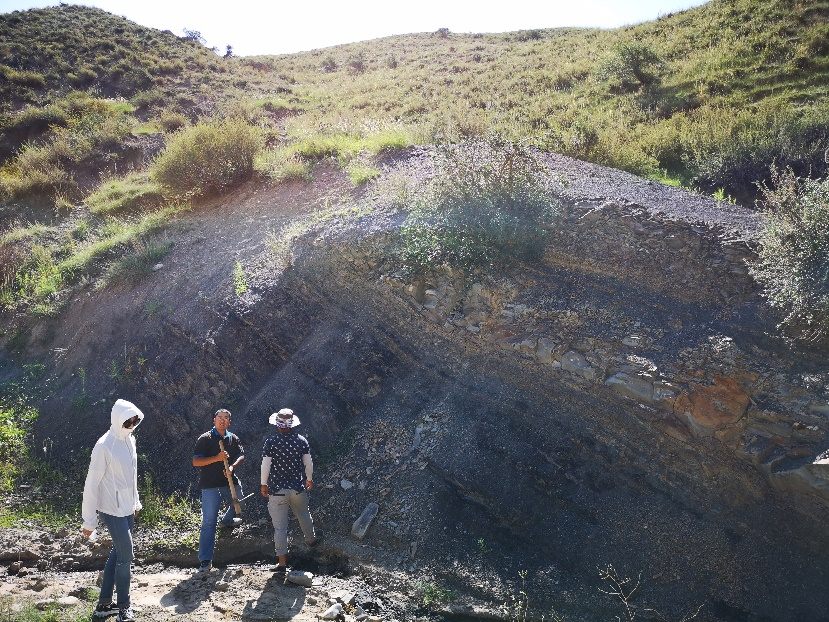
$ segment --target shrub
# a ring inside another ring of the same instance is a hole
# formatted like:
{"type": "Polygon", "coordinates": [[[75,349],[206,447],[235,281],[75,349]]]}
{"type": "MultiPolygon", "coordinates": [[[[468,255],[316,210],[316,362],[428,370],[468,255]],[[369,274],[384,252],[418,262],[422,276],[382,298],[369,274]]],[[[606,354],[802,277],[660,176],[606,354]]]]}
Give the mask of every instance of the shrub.
{"type": "Polygon", "coordinates": [[[765,220],[758,259],[751,267],[751,273],[763,287],[765,295],[771,305],[786,312],[782,325],[790,327],[803,338],[811,340],[825,340],[829,333],[829,177],[822,180],[798,178],[790,168],[782,172],[774,168],[771,177],[771,185],[761,184],[763,214],[765,220]]]}
{"type": "Polygon", "coordinates": [[[337,64],[333,57],[328,56],[321,62],[321,68],[324,72],[329,73],[333,72],[337,69],[337,64]]]}
{"type": "Polygon", "coordinates": [[[221,192],[250,177],[253,172],[254,159],[263,144],[261,131],[239,119],[204,122],[174,134],[167,147],[155,160],[151,174],[152,179],[179,196],[204,196],[221,192]]]}
{"type": "Polygon", "coordinates": [[[161,112],[160,124],[164,132],[171,133],[179,130],[188,125],[188,119],[183,113],[165,110],[161,112]]]}
{"type": "Polygon", "coordinates": [[[157,105],[162,105],[165,100],[165,94],[159,89],[151,89],[138,92],[130,99],[130,103],[138,110],[145,110],[157,105]]]}
{"type": "Polygon", "coordinates": [[[403,260],[405,268],[416,271],[447,263],[469,268],[511,258],[530,260],[537,258],[543,250],[545,230],[557,205],[546,173],[528,149],[522,146],[509,144],[496,137],[440,147],[436,156],[436,174],[421,192],[414,193],[409,215],[402,226],[403,260]]]}
{"type": "Polygon", "coordinates": [[[611,81],[612,86],[623,92],[629,92],[650,85],[658,79],[655,70],[661,62],[660,58],[648,44],[636,41],[620,43],[612,49],[612,53],[600,69],[600,78],[611,81]]]}
{"type": "Polygon", "coordinates": [[[98,76],[95,71],[87,67],[82,67],[74,73],[67,74],[67,79],[75,85],[78,86],[84,86],[96,80],[98,76]]]}
{"type": "Polygon", "coordinates": [[[352,73],[357,73],[357,74],[365,72],[367,68],[367,61],[364,52],[360,51],[349,58],[347,62],[347,66],[352,73]]]}
{"type": "Polygon", "coordinates": [[[42,107],[38,106],[28,105],[24,108],[16,115],[5,118],[3,122],[4,129],[27,134],[32,133],[41,133],[47,130],[51,126],[65,126],[68,122],[68,116],[66,111],[60,106],[56,104],[50,104],[42,107]]]}

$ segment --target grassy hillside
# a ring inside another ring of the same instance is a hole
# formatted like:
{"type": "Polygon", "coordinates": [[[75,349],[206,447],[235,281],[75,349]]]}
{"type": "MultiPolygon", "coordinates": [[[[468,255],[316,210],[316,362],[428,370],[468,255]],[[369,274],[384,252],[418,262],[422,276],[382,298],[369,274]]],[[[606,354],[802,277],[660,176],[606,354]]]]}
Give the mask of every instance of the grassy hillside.
{"type": "Polygon", "coordinates": [[[726,194],[751,201],[757,180],[767,177],[770,162],[790,164],[799,172],[823,172],[829,109],[825,98],[829,76],[829,1],[714,0],[704,6],[643,24],[614,30],[537,30],[498,35],[459,35],[445,32],[397,37],[262,60],[296,84],[292,101],[307,112],[294,122],[296,132],[393,121],[417,126],[424,141],[479,134],[493,127],[515,139],[532,136],[541,147],[653,177],[669,177],[712,193],[722,188],[726,194]]]}
{"type": "Polygon", "coordinates": [[[184,123],[227,113],[228,103],[246,101],[269,112],[255,122],[274,130],[269,144],[344,134],[363,136],[391,127],[404,127],[411,140],[425,142],[482,134],[494,129],[515,140],[532,137],[537,146],[638,173],[733,196],[750,203],[759,180],[768,179],[769,164],[792,165],[797,173],[820,175],[825,169],[829,107],[825,97],[829,80],[829,2],[822,0],[713,0],[706,5],[651,22],[615,30],[543,29],[496,35],[459,35],[447,31],[399,36],[292,55],[238,59],[225,58],[201,45],[194,31],[184,37],[141,27],[96,9],[68,6],[0,15],[0,64],[5,79],[0,85],[5,157],[54,123],[54,117],[39,118],[28,106],[52,107],[74,89],[105,98],[126,98],[137,121],[151,123],[131,130],[177,129],[184,123]]]}
{"type": "Polygon", "coordinates": [[[600,163],[752,205],[761,183],[769,184],[772,165],[818,179],[826,173],[829,142],[829,0],[713,0],[705,5],[639,25],[612,30],[578,29],[533,30],[502,34],[457,34],[446,31],[398,36],[291,55],[235,58],[204,48],[198,32],[186,31],[185,36],[144,28],[95,8],[65,6],[0,15],[0,208],[19,217],[4,223],[0,255],[0,305],[52,314],[77,284],[143,274],[170,246],[157,242],[151,237],[171,213],[257,175],[272,183],[311,176],[316,161],[334,157],[357,186],[377,175],[376,155],[413,144],[441,143],[496,133],[500,138],[600,163]],[[37,205],[52,224],[31,225],[37,205]]]}

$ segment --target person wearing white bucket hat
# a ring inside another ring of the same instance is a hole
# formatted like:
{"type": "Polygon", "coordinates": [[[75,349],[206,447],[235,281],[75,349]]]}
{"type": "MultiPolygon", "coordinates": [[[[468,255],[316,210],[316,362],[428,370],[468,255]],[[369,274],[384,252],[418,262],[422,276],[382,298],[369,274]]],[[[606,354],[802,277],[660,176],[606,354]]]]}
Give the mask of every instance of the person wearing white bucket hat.
{"type": "Polygon", "coordinates": [[[320,540],[315,531],[309,508],[309,492],[313,487],[313,464],[307,439],[292,430],[301,423],[291,408],[284,408],[269,416],[269,423],[276,426],[278,432],[266,440],[264,445],[260,479],[262,496],[268,499],[268,510],[273,522],[274,532],[275,553],[278,559],[277,572],[285,572],[288,549],[287,528],[289,507],[298,520],[307,544],[312,547],[318,545],[320,540]]]}

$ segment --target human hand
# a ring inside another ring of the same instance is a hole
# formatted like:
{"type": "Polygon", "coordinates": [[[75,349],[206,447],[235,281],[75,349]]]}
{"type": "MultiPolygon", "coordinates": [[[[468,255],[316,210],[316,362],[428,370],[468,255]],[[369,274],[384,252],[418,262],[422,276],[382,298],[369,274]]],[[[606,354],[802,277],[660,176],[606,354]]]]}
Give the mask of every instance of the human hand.
{"type": "Polygon", "coordinates": [[[269,496],[269,489],[268,485],[261,485],[260,488],[260,492],[263,497],[268,498],[269,496]]]}
{"type": "Polygon", "coordinates": [[[92,532],[92,530],[89,530],[85,528],[82,528],[82,534],[84,538],[88,538],[91,536],[92,532]]]}
{"type": "Polygon", "coordinates": [[[313,488],[314,484],[312,480],[306,480],[305,486],[306,490],[310,491],[313,488]]]}

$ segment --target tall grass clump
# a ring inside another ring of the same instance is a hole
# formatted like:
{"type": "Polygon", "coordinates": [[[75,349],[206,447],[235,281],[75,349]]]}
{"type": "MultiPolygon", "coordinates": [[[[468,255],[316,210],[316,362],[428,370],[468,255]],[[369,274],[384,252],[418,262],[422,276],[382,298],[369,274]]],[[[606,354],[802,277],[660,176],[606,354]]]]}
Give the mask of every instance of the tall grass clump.
{"type": "Polygon", "coordinates": [[[489,264],[509,258],[533,260],[542,254],[546,230],[558,205],[551,181],[530,150],[521,145],[507,143],[499,138],[491,136],[485,139],[439,147],[435,155],[435,174],[420,192],[412,193],[408,216],[402,227],[403,263],[408,270],[416,271],[446,264],[469,268],[489,264]]]}
{"type": "Polygon", "coordinates": [[[166,149],[157,158],[152,167],[151,178],[171,193],[181,197],[200,197],[218,194],[249,178],[254,170],[254,159],[262,147],[263,141],[261,130],[240,119],[203,122],[175,133],[171,138],[166,149]]]}
{"type": "Polygon", "coordinates": [[[829,334],[829,177],[819,180],[799,178],[791,168],[783,171],[772,169],[771,184],[761,184],[763,214],[765,219],[758,259],[751,267],[752,276],[763,286],[765,295],[771,305],[785,313],[782,324],[792,329],[802,338],[817,341],[825,340],[829,334]]]}
{"type": "Polygon", "coordinates": [[[153,273],[158,262],[172,250],[173,242],[169,240],[150,240],[136,239],[132,242],[130,251],[109,267],[103,279],[104,285],[120,280],[131,282],[137,282],[153,273]]]}
{"type": "Polygon", "coordinates": [[[147,172],[134,172],[122,178],[109,179],[88,196],[85,201],[87,205],[93,213],[102,214],[110,214],[137,211],[143,209],[160,207],[164,201],[160,186],[152,180],[147,172]]]}
{"type": "Polygon", "coordinates": [[[256,156],[254,166],[257,172],[272,183],[280,183],[295,180],[310,181],[312,177],[312,164],[306,161],[288,148],[279,148],[262,152],[256,156]]]}

